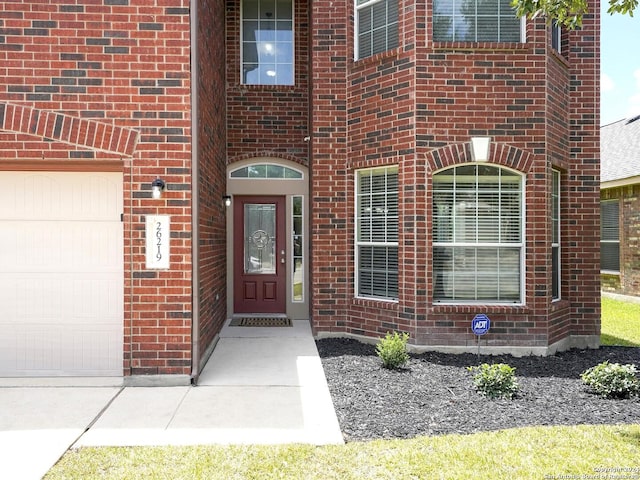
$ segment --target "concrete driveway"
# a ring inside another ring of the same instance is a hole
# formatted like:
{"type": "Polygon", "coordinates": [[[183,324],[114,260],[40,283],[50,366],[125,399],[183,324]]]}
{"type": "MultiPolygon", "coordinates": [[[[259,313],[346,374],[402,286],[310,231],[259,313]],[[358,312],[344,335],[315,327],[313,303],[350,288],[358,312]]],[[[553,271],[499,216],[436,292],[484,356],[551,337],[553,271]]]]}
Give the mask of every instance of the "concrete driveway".
{"type": "Polygon", "coordinates": [[[87,429],[98,415],[120,391],[120,387],[12,387],[2,386],[0,390],[0,449],[2,460],[0,464],[0,478],[13,479],[40,479],[76,441],[87,429]]]}
{"type": "Polygon", "coordinates": [[[148,387],[121,387],[122,379],[102,380],[102,385],[76,379],[75,386],[34,384],[39,380],[0,379],[0,453],[0,479],[40,479],[70,447],[101,446],[304,443],[319,445],[344,443],[318,353],[307,321],[294,321],[294,326],[277,328],[225,327],[209,361],[201,374],[198,386],[148,387]]]}

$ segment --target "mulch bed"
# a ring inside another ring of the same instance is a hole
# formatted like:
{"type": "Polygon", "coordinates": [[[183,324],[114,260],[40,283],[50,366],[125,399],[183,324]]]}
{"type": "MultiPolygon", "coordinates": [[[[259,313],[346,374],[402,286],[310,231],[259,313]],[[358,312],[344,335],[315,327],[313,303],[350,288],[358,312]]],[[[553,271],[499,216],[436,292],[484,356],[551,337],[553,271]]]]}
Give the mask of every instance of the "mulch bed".
{"type": "Polygon", "coordinates": [[[345,441],[356,441],[383,438],[408,438],[425,435],[464,434],[518,427],[541,425],[618,424],[640,423],[640,398],[609,400],[595,395],[580,381],[580,373],[603,361],[626,364],[634,363],[640,368],[640,348],[616,347],[602,347],[597,350],[573,350],[546,357],[478,356],[474,354],[453,354],[431,353],[412,355],[406,367],[400,370],[383,369],[373,346],[350,339],[321,339],[317,345],[345,441]],[[477,392],[473,384],[473,373],[466,368],[481,363],[507,363],[514,368],[520,388],[515,399],[490,399],[477,392]]]}

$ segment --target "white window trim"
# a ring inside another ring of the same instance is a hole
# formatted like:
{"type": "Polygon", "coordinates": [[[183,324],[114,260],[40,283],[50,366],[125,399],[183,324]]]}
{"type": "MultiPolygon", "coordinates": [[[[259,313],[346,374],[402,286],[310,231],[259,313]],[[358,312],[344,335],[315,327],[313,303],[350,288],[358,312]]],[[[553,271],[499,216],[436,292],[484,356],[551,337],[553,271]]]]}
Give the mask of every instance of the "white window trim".
{"type": "MultiPolygon", "coordinates": [[[[358,53],[359,51],[359,18],[360,20],[359,10],[370,7],[370,6],[387,0],[369,0],[359,5],[358,4],[358,0],[354,0],[354,60],[356,61],[361,60],[368,57],[364,57],[360,58],[358,53]]],[[[400,25],[398,20],[398,30],[400,25]]],[[[398,12],[398,16],[400,16],[400,12],[398,12]]],[[[388,24],[386,26],[388,29],[388,24]]]]}
{"type": "MultiPolygon", "coordinates": [[[[620,235],[618,236],[618,240],[602,240],[602,234],[600,234],[600,244],[604,243],[613,244],[618,244],[618,262],[620,265],[620,258],[621,254],[620,249],[620,235]]],[[[602,274],[616,275],[620,275],[620,269],[616,270],[606,269],[600,269],[602,274]]],[[[601,205],[604,203],[618,203],[618,210],[620,207],[620,203],[619,199],[605,199],[600,201],[601,205]]],[[[618,228],[618,232],[620,228],[620,218],[618,215],[618,222],[617,220],[618,228]]]]}
{"type": "Polygon", "coordinates": [[[228,176],[234,180],[246,181],[247,180],[251,181],[260,180],[274,180],[297,181],[304,180],[304,172],[298,169],[278,163],[272,162],[255,162],[257,163],[246,164],[234,169],[229,171],[228,176]],[[300,174],[302,176],[299,178],[291,178],[287,177],[283,178],[259,177],[233,177],[233,173],[246,168],[256,167],[258,166],[275,166],[290,170],[300,174]]]}
{"type": "Polygon", "coordinates": [[[551,33],[551,47],[555,49],[557,53],[562,54],[562,25],[558,22],[554,20],[551,25],[552,32],[551,33]],[[553,43],[554,34],[554,30],[557,37],[557,45],[553,43]]]}
{"type": "Polygon", "coordinates": [[[295,44],[296,35],[295,0],[291,0],[292,6],[292,65],[293,83],[281,84],[282,83],[268,84],[263,84],[245,83],[243,78],[244,56],[244,44],[243,37],[244,14],[243,10],[244,2],[240,0],[240,35],[239,42],[240,46],[239,51],[240,56],[239,61],[239,77],[241,85],[260,87],[260,86],[265,87],[288,86],[292,87],[296,85],[296,42],[295,44]]]}
{"type": "MultiPolygon", "coordinates": [[[[395,246],[398,250],[398,262],[399,260],[399,241],[395,242],[363,242],[358,240],[358,230],[360,217],[358,207],[358,197],[360,189],[360,174],[367,171],[386,169],[395,169],[399,172],[398,165],[385,165],[377,167],[359,169],[355,171],[354,208],[355,229],[354,230],[354,256],[355,260],[354,267],[354,297],[358,299],[385,302],[395,304],[399,303],[399,299],[394,299],[387,297],[363,296],[359,295],[359,288],[360,276],[358,267],[360,264],[360,246],[375,246],[391,247],[395,246]]],[[[398,212],[398,230],[400,227],[400,212],[398,212]]],[[[400,277],[398,271],[398,288],[400,288],[400,277]]],[[[398,184],[398,189],[400,188],[400,184],[398,184]]]]}
{"type": "MultiPolygon", "coordinates": [[[[527,24],[526,21],[526,17],[522,17],[520,20],[520,41],[517,43],[527,43],[526,32],[526,28],[527,24]]],[[[454,42],[458,42],[458,39],[451,42],[449,41],[435,40],[433,37],[433,29],[432,31],[431,40],[435,42],[450,43],[454,42]]],[[[492,43],[510,43],[512,42],[494,41],[489,42],[492,43]]],[[[488,41],[474,41],[468,43],[485,43],[488,41]]],[[[433,22],[433,17],[431,21],[433,22]]]]}
{"type": "MultiPolygon", "coordinates": [[[[494,165],[499,168],[513,172],[521,177],[521,241],[517,243],[502,244],[498,243],[483,243],[485,244],[459,242],[454,246],[467,246],[471,247],[486,246],[490,247],[495,246],[508,246],[520,248],[520,302],[508,301],[503,302],[494,300],[472,300],[468,301],[460,300],[439,300],[433,299],[433,305],[478,305],[487,306],[487,305],[520,307],[525,305],[526,293],[527,286],[526,283],[526,238],[527,233],[526,228],[527,223],[526,200],[526,175],[516,170],[500,165],[494,165]]],[[[432,244],[432,253],[435,246],[452,246],[448,243],[434,242],[432,244]]],[[[486,162],[468,162],[454,166],[474,164],[479,165],[486,165],[486,162]]],[[[435,171],[432,175],[439,173],[453,167],[449,166],[435,171]]]]}
{"type": "Polygon", "coordinates": [[[291,267],[291,299],[292,303],[304,303],[305,301],[306,280],[305,275],[307,256],[305,246],[307,241],[306,237],[305,218],[305,197],[302,195],[293,195],[291,198],[291,250],[291,254],[289,259],[291,267]],[[295,213],[295,198],[299,198],[301,202],[301,228],[302,230],[300,234],[302,238],[302,261],[301,276],[302,286],[301,299],[299,300],[295,298],[295,274],[294,270],[295,262],[295,256],[294,239],[295,233],[294,229],[295,213]]]}
{"type": "MultiPolygon", "coordinates": [[[[552,302],[556,302],[562,300],[562,248],[561,250],[562,238],[561,236],[562,230],[561,226],[562,222],[561,206],[562,207],[561,189],[562,185],[562,176],[560,171],[556,169],[552,169],[552,182],[555,184],[557,177],[557,199],[558,205],[557,212],[558,210],[557,229],[557,242],[553,242],[553,231],[552,234],[552,256],[553,254],[553,249],[557,247],[558,253],[558,262],[556,276],[557,274],[558,292],[558,296],[553,298],[553,282],[552,285],[552,302]]],[[[555,205],[552,205],[552,229],[553,227],[553,214],[555,205]]]]}

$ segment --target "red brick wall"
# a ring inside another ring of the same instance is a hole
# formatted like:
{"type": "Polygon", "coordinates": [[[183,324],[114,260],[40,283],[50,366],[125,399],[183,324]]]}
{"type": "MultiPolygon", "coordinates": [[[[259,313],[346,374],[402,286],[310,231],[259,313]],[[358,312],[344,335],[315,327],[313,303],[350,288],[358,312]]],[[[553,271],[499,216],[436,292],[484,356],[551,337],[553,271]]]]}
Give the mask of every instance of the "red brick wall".
{"type": "Polygon", "coordinates": [[[312,172],[311,195],[311,246],[312,250],[311,269],[312,323],[315,331],[358,332],[367,328],[367,321],[379,324],[380,309],[374,308],[371,312],[374,318],[351,317],[347,309],[353,297],[353,227],[346,222],[354,217],[349,210],[353,189],[351,170],[349,166],[348,123],[348,66],[352,64],[353,53],[352,26],[344,19],[352,19],[348,1],[332,2],[311,2],[311,78],[311,166],[312,172]]]}
{"type": "Polygon", "coordinates": [[[353,61],[353,23],[340,21],[354,16],[352,1],[312,4],[312,91],[313,247],[313,324],[316,332],[340,332],[377,337],[392,329],[408,331],[416,344],[465,345],[475,341],[469,330],[470,319],[481,310],[493,319],[492,334],[484,338],[493,345],[548,345],[570,334],[597,335],[599,292],[593,257],[581,258],[580,251],[591,253],[597,245],[592,231],[596,231],[594,193],[597,186],[598,116],[597,94],[599,46],[588,39],[598,36],[599,9],[595,5],[582,30],[565,35],[566,54],[559,55],[550,48],[550,30],[543,21],[527,22],[526,44],[482,44],[431,42],[431,3],[400,2],[400,48],[366,59],[353,61]],[[523,307],[432,306],[431,261],[431,173],[439,168],[471,160],[468,143],[471,136],[492,136],[492,162],[513,167],[526,174],[526,295],[523,307]],[[398,304],[355,298],[353,189],[356,169],[383,164],[398,164],[400,176],[400,291],[398,304]],[[552,166],[563,171],[562,301],[551,303],[551,193],[552,166]]]}
{"type": "Polygon", "coordinates": [[[304,0],[294,2],[295,86],[272,86],[242,85],[240,73],[240,6],[241,2],[238,0],[227,4],[226,28],[227,84],[227,134],[229,163],[241,159],[264,155],[285,158],[308,166],[308,143],[304,140],[309,134],[308,120],[309,116],[309,71],[308,2],[304,0]]]}
{"type": "MultiPolygon", "coordinates": [[[[545,176],[550,180],[553,167],[560,172],[561,191],[560,195],[561,243],[561,267],[560,300],[549,305],[548,314],[549,343],[552,343],[571,334],[570,283],[571,285],[569,246],[567,232],[571,229],[572,221],[569,216],[573,214],[569,207],[568,173],[572,171],[571,159],[568,145],[570,136],[569,107],[571,103],[570,86],[571,82],[568,45],[569,33],[563,30],[560,53],[551,47],[550,32],[547,28],[547,74],[546,139],[548,164],[545,176]]],[[[552,293],[552,271],[549,267],[545,272],[541,269],[541,274],[546,274],[546,291],[552,293]]],[[[551,186],[548,182],[545,198],[540,201],[547,201],[547,207],[551,212],[551,186]]],[[[550,244],[553,237],[550,223],[545,242],[550,244]]]]}
{"type": "Polygon", "coordinates": [[[125,374],[190,374],[191,330],[191,209],[190,178],[191,160],[190,131],[189,0],[158,2],[154,0],[52,0],[46,1],[0,1],[0,104],[5,112],[14,111],[13,105],[29,107],[30,122],[3,121],[4,130],[0,131],[0,159],[14,160],[16,169],[28,164],[45,169],[61,165],[74,168],[104,168],[107,160],[117,160],[124,172],[125,314],[125,374]],[[144,219],[147,214],[171,214],[172,234],[171,270],[167,271],[146,271],[144,257],[144,219]],[[150,182],[158,176],[167,181],[168,189],[160,200],[150,199],[150,182]],[[53,119],[53,127],[43,124],[43,131],[31,128],[45,117],[53,119]],[[121,135],[131,136],[138,142],[128,146],[119,140],[121,135]]]}
{"type": "Polygon", "coordinates": [[[600,108],[599,104],[600,80],[599,70],[600,60],[600,3],[592,0],[589,4],[590,14],[585,16],[582,29],[571,32],[569,36],[570,91],[569,120],[570,129],[569,146],[571,168],[567,176],[569,218],[571,223],[566,240],[568,259],[567,269],[569,274],[568,299],[571,303],[572,333],[582,335],[600,335],[600,247],[599,243],[600,207],[600,108]]]}
{"type": "Polygon", "coordinates": [[[603,190],[600,197],[604,200],[619,199],[620,251],[620,275],[608,274],[602,274],[603,289],[617,293],[636,296],[640,295],[640,245],[638,239],[640,239],[640,185],[637,184],[603,190]]]}
{"type": "Polygon", "coordinates": [[[199,256],[198,260],[199,276],[199,358],[194,360],[199,362],[216,335],[221,329],[226,316],[226,216],[230,212],[223,204],[222,198],[226,191],[226,137],[225,133],[226,105],[225,96],[220,93],[225,83],[225,72],[226,64],[224,45],[225,2],[221,0],[210,1],[198,0],[198,83],[197,87],[198,107],[199,211],[199,256]]]}

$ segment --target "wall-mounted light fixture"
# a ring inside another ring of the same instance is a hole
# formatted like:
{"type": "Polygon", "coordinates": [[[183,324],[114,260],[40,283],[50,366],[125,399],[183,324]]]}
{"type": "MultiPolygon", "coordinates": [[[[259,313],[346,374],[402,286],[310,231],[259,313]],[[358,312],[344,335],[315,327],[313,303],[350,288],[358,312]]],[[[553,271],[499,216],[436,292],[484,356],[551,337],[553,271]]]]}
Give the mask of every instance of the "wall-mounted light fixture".
{"type": "Polygon", "coordinates": [[[224,195],[223,198],[223,202],[225,207],[230,207],[232,202],[231,201],[231,196],[227,195],[224,195]]]}
{"type": "Polygon", "coordinates": [[[474,161],[479,162],[484,162],[488,161],[490,145],[491,137],[471,137],[471,146],[472,154],[474,161]]]}
{"type": "Polygon", "coordinates": [[[152,189],[152,197],[153,199],[157,199],[161,198],[163,192],[166,186],[165,182],[161,179],[160,178],[156,178],[152,183],[151,185],[152,189]]]}

